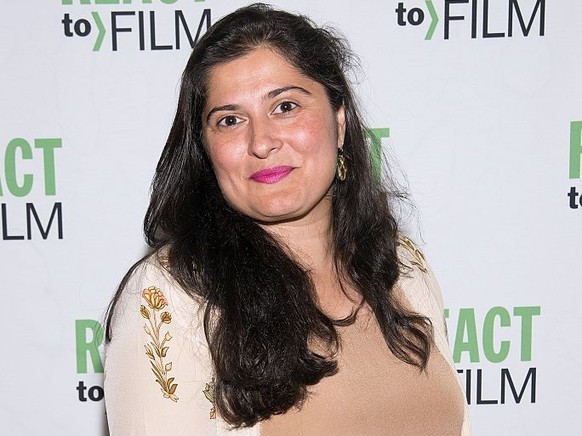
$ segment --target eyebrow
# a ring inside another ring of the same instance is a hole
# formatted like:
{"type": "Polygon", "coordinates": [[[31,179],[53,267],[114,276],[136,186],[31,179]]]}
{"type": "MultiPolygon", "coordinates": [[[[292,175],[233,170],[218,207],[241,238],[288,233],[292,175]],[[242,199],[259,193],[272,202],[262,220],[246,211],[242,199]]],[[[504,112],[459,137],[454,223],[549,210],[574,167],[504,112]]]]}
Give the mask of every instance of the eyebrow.
{"type": "Polygon", "coordinates": [[[209,112],[206,118],[206,122],[208,123],[211,117],[215,112],[226,111],[235,111],[239,109],[238,105],[237,105],[230,104],[226,105],[215,107],[211,110],[209,112]]]}
{"type": "MultiPolygon", "coordinates": [[[[299,86],[292,85],[275,89],[268,92],[262,100],[269,100],[274,98],[283,93],[291,90],[295,90],[300,92],[306,95],[312,95],[312,93],[304,88],[299,86]]],[[[228,105],[219,106],[212,108],[209,112],[206,117],[206,122],[208,122],[213,114],[217,112],[224,111],[235,111],[239,109],[239,106],[234,104],[226,104],[228,105]]]]}
{"type": "Polygon", "coordinates": [[[304,88],[299,86],[295,86],[291,85],[292,86],[288,86],[276,89],[271,91],[266,95],[265,100],[271,99],[287,91],[294,90],[300,91],[302,93],[306,95],[313,95],[309,91],[304,88]]]}

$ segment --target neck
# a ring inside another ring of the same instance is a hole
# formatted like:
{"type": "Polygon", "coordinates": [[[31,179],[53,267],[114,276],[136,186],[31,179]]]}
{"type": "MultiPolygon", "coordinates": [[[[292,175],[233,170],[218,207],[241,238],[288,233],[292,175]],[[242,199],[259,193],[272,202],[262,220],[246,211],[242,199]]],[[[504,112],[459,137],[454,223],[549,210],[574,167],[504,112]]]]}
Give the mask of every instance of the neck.
{"type": "Polygon", "coordinates": [[[331,249],[332,245],[332,235],[330,226],[331,220],[331,208],[327,208],[316,213],[311,213],[300,219],[276,223],[262,224],[262,227],[274,236],[289,249],[292,256],[300,261],[303,266],[314,272],[328,267],[332,261],[331,249]]]}
{"type": "Polygon", "coordinates": [[[332,250],[331,207],[322,213],[313,213],[301,219],[271,224],[261,224],[265,229],[274,236],[289,249],[291,255],[301,263],[309,272],[314,283],[319,307],[329,316],[334,319],[341,319],[351,315],[361,299],[358,293],[349,287],[341,287],[334,263],[334,256],[332,250]]]}

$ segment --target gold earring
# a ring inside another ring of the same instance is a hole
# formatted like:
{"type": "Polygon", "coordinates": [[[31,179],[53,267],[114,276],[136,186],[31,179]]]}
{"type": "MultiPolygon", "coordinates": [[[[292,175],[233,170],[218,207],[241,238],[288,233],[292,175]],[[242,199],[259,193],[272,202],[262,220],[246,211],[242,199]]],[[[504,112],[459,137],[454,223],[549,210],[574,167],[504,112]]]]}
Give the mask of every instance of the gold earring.
{"type": "Polygon", "coordinates": [[[336,174],[337,178],[341,181],[345,180],[347,176],[347,167],[345,159],[345,156],[342,148],[338,148],[338,152],[336,170],[336,174]]]}

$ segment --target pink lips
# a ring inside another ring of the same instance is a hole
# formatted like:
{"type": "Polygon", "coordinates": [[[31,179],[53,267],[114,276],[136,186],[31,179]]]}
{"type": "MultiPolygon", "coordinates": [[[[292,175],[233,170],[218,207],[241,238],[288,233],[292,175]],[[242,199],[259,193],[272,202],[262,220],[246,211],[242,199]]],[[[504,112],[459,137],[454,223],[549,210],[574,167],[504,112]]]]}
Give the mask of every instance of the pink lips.
{"type": "Polygon", "coordinates": [[[249,177],[256,182],[267,184],[272,184],[277,182],[286,177],[294,168],[290,166],[275,166],[277,167],[272,167],[261,170],[254,173],[249,177]]]}

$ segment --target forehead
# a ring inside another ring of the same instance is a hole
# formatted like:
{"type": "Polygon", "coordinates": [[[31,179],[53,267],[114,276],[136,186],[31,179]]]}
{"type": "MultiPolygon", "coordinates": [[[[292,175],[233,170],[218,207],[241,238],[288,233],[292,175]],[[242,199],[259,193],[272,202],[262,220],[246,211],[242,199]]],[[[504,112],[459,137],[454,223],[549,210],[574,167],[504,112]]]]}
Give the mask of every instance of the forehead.
{"type": "Polygon", "coordinates": [[[215,66],[209,70],[206,105],[220,103],[215,100],[229,100],[251,94],[264,93],[273,88],[292,85],[302,85],[323,89],[322,85],[305,75],[285,58],[270,48],[257,48],[242,56],[215,66]]]}

